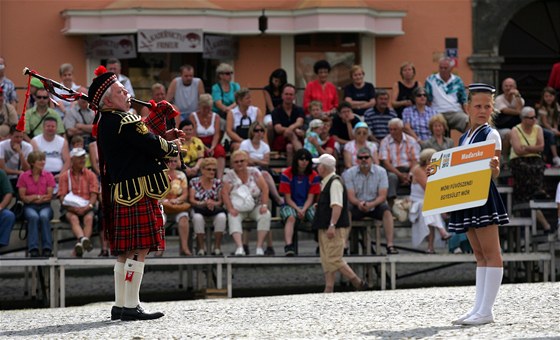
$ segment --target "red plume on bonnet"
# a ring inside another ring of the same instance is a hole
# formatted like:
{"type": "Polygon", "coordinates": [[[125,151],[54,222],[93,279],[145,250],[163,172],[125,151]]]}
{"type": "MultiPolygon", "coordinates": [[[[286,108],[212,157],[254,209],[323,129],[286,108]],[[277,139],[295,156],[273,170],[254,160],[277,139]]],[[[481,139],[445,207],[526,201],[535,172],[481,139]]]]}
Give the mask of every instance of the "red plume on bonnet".
{"type": "MultiPolygon", "coordinates": [[[[95,69],[94,73],[96,76],[89,88],[88,93],[88,97],[90,101],[90,105],[94,110],[98,111],[100,101],[103,95],[112,84],[118,81],[116,75],[111,72],[107,72],[107,69],[101,65],[95,69]]],[[[92,135],[97,136],[97,125],[99,118],[99,112],[97,112],[93,124],[92,135]]]]}
{"type": "Polygon", "coordinates": [[[95,75],[98,76],[107,72],[107,69],[102,65],[98,66],[94,72],[95,75]]]}

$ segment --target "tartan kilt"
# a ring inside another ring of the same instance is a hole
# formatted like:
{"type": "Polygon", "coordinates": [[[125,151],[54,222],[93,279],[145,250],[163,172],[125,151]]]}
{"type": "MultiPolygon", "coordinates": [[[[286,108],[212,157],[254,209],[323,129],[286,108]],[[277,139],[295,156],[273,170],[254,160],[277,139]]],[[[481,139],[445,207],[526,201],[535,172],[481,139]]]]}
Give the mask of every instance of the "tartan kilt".
{"type": "Polygon", "coordinates": [[[119,204],[113,201],[111,215],[112,222],[109,234],[109,240],[112,255],[120,255],[132,250],[147,249],[151,251],[165,250],[165,233],[162,212],[161,208],[157,200],[144,196],[140,201],[131,206],[127,206],[119,204]]]}

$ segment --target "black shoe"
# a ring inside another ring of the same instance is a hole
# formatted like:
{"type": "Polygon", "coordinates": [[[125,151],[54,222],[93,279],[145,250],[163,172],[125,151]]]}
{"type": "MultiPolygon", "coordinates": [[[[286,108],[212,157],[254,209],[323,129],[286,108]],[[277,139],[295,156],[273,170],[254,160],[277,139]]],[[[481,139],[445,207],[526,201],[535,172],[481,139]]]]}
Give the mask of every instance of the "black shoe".
{"type": "Polygon", "coordinates": [[[46,258],[52,257],[52,250],[47,248],[48,249],[43,249],[42,256],[44,257],[48,257],[46,258]]]}
{"type": "MultiPolygon", "coordinates": [[[[98,253],[98,257],[109,257],[109,253],[108,250],[101,250],[99,254],[98,253]]],[[[120,308],[119,306],[118,308],[120,308]]]]}
{"type": "Polygon", "coordinates": [[[29,255],[30,257],[34,257],[35,258],[40,256],[39,251],[38,249],[33,249],[29,251],[29,255]]]}
{"type": "Polygon", "coordinates": [[[275,251],[273,247],[267,247],[265,250],[265,256],[273,256],[275,255],[275,251]]]}
{"type": "Polygon", "coordinates": [[[291,257],[295,255],[295,248],[291,243],[290,245],[286,245],[284,248],[285,252],[285,256],[291,257]]]}
{"type": "Polygon", "coordinates": [[[363,280],[362,279],[360,286],[355,290],[361,291],[365,291],[369,290],[369,286],[367,281],[363,280]]]}
{"type": "Polygon", "coordinates": [[[134,308],[128,308],[124,307],[122,310],[121,319],[123,321],[150,320],[157,319],[162,317],[165,315],[160,312],[150,313],[146,313],[140,305],[139,305],[134,308]]]}
{"type": "Polygon", "coordinates": [[[117,320],[121,319],[121,317],[123,309],[122,307],[113,306],[111,310],[111,320],[117,320]]]}
{"type": "Polygon", "coordinates": [[[349,255],[349,248],[347,247],[345,247],[343,253],[344,257],[345,256],[349,255]]]}
{"type": "Polygon", "coordinates": [[[249,246],[244,244],[243,246],[244,252],[245,250],[245,255],[249,255],[250,254],[249,250],[249,246]]]}

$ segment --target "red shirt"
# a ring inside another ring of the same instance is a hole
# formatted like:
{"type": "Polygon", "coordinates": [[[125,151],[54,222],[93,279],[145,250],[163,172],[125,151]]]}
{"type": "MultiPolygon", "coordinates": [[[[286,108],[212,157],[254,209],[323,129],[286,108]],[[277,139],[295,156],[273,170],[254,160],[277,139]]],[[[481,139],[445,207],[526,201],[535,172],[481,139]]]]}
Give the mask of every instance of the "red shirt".
{"type": "Polygon", "coordinates": [[[338,93],[336,88],[333,83],[329,82],[325,83],[324,91],[322,86],[318,80],[314,80],[307,84],[306,88],[304,93],[303,104],[306,114],[310,114],[308,109],[310,102],[315,101],[320,101],[322,104],[322,108],[323,112],[327,112],[332,110],[333,108],[337,108],[339,103],[338,93]]]}

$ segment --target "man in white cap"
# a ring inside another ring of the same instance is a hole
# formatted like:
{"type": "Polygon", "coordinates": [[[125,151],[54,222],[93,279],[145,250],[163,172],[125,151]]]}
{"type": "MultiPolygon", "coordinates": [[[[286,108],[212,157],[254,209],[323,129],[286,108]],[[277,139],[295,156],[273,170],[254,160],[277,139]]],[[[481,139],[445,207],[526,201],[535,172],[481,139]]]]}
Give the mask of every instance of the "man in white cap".
{"type": "Polygon", "coordinates": [[[86,150],[80,148],[75,148],[70,151],[71,166],[69,170],[60,174],[59,189],[59,195],[65,216],[71,226],[72,232],[78,240],[74,248],[76,257],[82,257],[84,250],[89,252],[94,248],[90,239],[92,234],[94,215],[94,210],[99,192],[99,184],[96,175],[85,167],[86,150]],[[80,197],[82,200],[77,200],[72,204],[64,198],[69,192],[80,197]]]}
{"type": "Polygon", "coordinates": [[[336,167],[336,160],[332,155],[324,154],[317,158],[312,158],[313,163],[318,164],[317,171],[322,178],[321,185],[321,191],[317,205],[315,217],[312,224],[314,230],[318,230],[318,234],[321,262],[325,277],[325,293],[333,293],[337,270],[347,278],[357,290],[362,290],[367,289],[367,283],[360,279],[350,267],[343,259],[343,255],[345,242],[350,225],[350,220],[348,212],[348,202],[346,190],[340,176],[336,175],[335,171],[336,167]]]}

